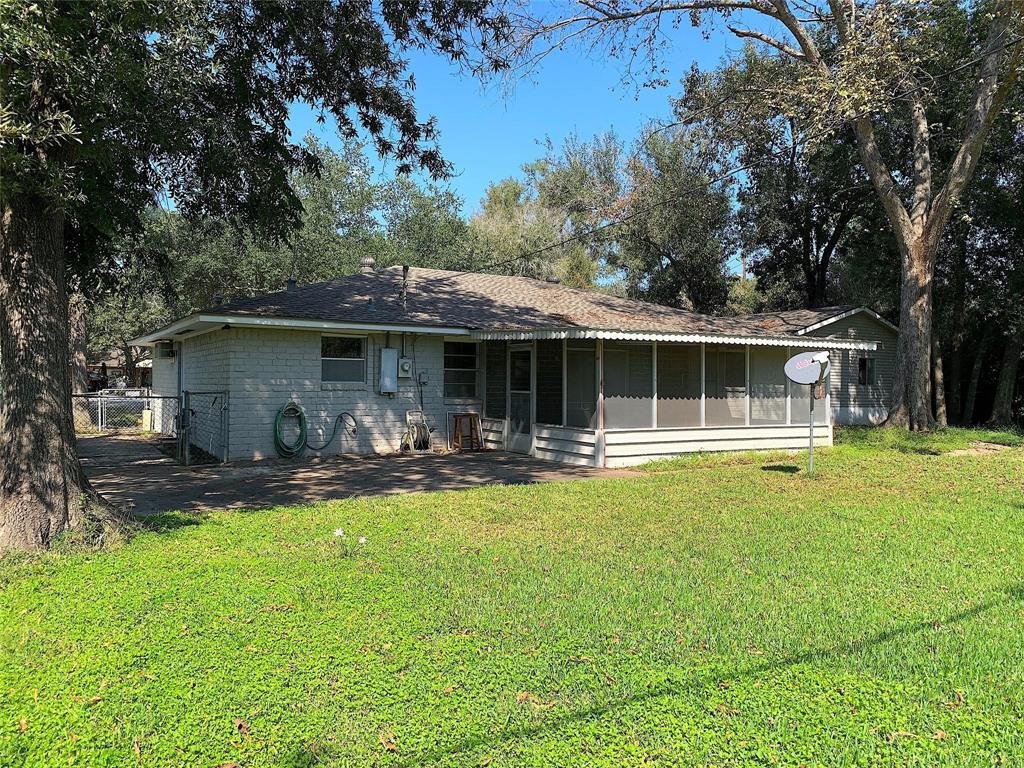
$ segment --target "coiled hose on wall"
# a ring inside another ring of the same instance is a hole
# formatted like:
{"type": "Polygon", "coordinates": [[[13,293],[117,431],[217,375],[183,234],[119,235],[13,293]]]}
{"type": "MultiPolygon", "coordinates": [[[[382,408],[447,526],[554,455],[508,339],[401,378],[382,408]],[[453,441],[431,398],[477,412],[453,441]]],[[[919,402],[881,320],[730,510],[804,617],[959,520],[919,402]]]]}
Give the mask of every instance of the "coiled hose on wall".
{"type": "Polygon", "coordinates": [[[307,447],[312,450],[321,451],[331,444],[336,436],[339,428],[347,418],[351,423],[351,427],[345,427],[354,437],[357,430],[357,422],[350,412],[342,412],[336,417],[331,435],[323,445],[317,446],[308,444],[308,422],[304,411],[300,405],[294,401],[290,401],[278,410],[274,424],[274,442],[277,453],[283,458],[293,458],[301,454],[307,447]],[[298,435],[293,442],[288,442],[283,435],[283,421],[288,418],[296,418],[299,428],[298,435]]]}

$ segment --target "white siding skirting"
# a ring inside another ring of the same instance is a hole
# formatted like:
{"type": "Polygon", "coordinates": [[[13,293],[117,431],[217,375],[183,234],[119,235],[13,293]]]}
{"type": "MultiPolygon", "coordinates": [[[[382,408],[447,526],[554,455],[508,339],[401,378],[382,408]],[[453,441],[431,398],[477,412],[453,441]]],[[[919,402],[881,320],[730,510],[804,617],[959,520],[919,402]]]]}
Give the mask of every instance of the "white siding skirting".
{"type": "Polygon", "coordinates": [[[571,464],[591,466],[597,465],[597,431],[537,424],[534,427],[534,455],[538,458],[553,460],[571,464]]]}
{"type": "Polygon", "coordinates": [[[485,449],[494,450],[504,450],[505,442],[505,420],[492,418],[483,417],[481,420],[482,440],[485,449]]]}
{"type": "MultiPolygon", "coordinates": [[[[790,449],[797,450],[806,448],[810,439],[808,425],[771,426],[676,429],[611,430],[605,431],[605,467],[623,467],[694,452],[790,449]]],[[[815,446],[831,446],[833,441],[832,427],[828,425],[815,425],[815,446]]]]}

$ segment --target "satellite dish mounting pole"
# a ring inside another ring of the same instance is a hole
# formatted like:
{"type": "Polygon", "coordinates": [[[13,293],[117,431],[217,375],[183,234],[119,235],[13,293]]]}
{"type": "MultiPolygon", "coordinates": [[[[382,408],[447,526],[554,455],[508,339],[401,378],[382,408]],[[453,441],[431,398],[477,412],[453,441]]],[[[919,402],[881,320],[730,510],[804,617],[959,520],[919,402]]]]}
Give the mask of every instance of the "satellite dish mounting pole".
{"type": "Polygon", "coordinates": [[[814,466],[814,403],[820,386],[824,394],[824,382],[830,371],[829,351],[803,352],[793,356],[785,363],[785,373],[787,378],[796,385],[809,386],[809,443],[808,474],[813,476],[814,466]]]}
{"type": "Polygon", "coordinates": [[[809,449],[808,474],[813,476],[814,468],[814,411],[815,391],[816,385],[810,385],[809,410],[809,449]]]}

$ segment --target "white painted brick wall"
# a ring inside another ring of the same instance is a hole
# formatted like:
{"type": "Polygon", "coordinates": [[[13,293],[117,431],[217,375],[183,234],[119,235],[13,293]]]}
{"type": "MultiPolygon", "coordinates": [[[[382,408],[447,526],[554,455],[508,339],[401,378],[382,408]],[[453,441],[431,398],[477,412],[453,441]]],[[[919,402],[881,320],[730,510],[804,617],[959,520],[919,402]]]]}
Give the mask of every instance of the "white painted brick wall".
{"type": "MultiPolygon", "coordinates": [[[[323,454],[352,453],[384,453],[398,450],[406,422],[406,411],[421,407],[417,376],[425,371],[428,382],[423,388],[423,408],[428,424],[434,428],[433,443],[446,443],[446,411],[481,411],[479,400],[445,400],[443,396],[443,338],[436,336],[406,335],[405,355],[414,359],[414,377],[399,379],[399,392],[392,397],[377,393],[380,349],[385,345],[385,334],[369,334],[367,346],[368,361],[366,385],[321,384],[320,332],[273,329],[237,329],[209,333],[196,339],[211,337],[203,357],[195,350],[191,361],[186,361],[186,371],[191,371],[192,365],[211,366],[206,375],[210,383],[216,378],[221,350],[228,350],[223,370],[230,394],[229,456],[236,460],[276,457],[273,439],[275,415],[291,399],[301,405],[307,414],[310,444],[319,445],[326,441],[340,412],[349,411],[357,422],[357,435],[340,430],[323,454]]],[[[402,335],[392,333],[391,346],[401,349],[402,335]]],[[[288,441],[295,433],[285,432],[288,441]]],[[[318,455],[311,449],[306,455],[318,455]]]]}
{"type": "MultiPolygon", "coordinates": [[[[153,364],[152,394],[170,397],[177,397],[178,391],[177,358],[155,358],[153,364]]],[[[176,402],[159,399],[154,399],[153,406],[154,430],[166,434],[174,433],[176,426],[175,420],[178,410],[176,402]]]]}

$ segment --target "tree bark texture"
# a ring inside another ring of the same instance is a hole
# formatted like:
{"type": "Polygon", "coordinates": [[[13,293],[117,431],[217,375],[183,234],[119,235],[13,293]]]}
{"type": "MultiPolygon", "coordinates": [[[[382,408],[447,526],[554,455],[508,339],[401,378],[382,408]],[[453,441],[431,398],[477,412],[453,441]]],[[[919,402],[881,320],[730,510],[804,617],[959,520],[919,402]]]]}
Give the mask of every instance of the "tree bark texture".
{"type": "Polygon", "coordinates": [[[97,499],[85,477],[77,457],[72,419],[68,298],[66,294],[62,214],[48,210],[41,199],[19,197],[6,204],[0,215],[0,354],[0,393],[0,551],[46,549],[56,536],[83,523],[88,503],[97,499]]]}
{"type": "Polygon", "coordinates": [[[946,404],[946,393],[941,346],[933,328],[932,339],[932,359],[933,375],[932,373],[936,425],[941,428],[948,427],[948,418],[946,404]]]}
{"type": "Polygon", "coordinates": [[[71,331],[71,362],[72,392],[76,394],[87,393],[88,387],[87,352],[86,303],[84,295],[76,290],[71,294],[69,304],[69,319],[71,331]]]}

